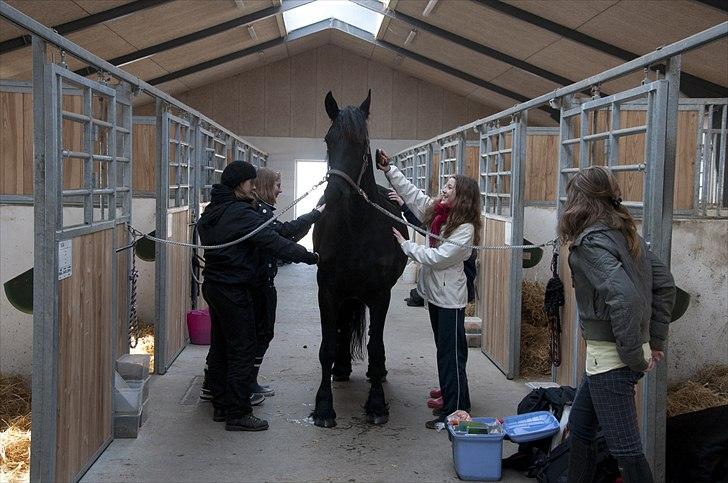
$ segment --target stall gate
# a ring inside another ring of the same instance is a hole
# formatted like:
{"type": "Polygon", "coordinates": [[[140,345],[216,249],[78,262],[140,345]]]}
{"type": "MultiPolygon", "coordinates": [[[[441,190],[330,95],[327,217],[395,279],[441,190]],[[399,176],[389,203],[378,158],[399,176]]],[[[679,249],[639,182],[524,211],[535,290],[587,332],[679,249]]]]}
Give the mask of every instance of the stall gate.
{"type": "Polygon", "coordinates": [[[115,247],[126,245],[128,240],[124,223],[129,222],[131,211],[131,104],[123,92],[79,76],[61,66],[45,62],[45,43],[33,39],[34,61],[35,233],[34,330],[32,480],[76,481],[112,440],[114,354],[126,352],[125,335],[129,292],[125,279],[130,251],[115,253],[115,247]]]}
{"type": "MultiPolygon", "coordinates": [[[[524,206],[522,195],[524,188],[524,172],[526,141],[526,120],[524,118],[502,127],[488,125],[480,126],[480,168],[479,181],[482,199],[484,222],[481,245],[499,246],[516,244],[520,245],[523,238],[524,206]]],[[[510,379],[518,376],[519,368],[521,311],[522,249],[491,250],[480,252],[479,286],[481,290],[481,307],[479,311],[482,317],[481,346],[482,352],[510,379]]]]}
{"type": "Polygon", "coordinates": [[[267,159],[266,155],[249,145],[237,139],[232,139],[232,148],[231,152],[232,156],[231,160],[240,160],[248,162],[252,164],[257,168],[264,167],[267,165],[267,159]]]}
{"type": "MultiPolygon", "coordinates": [[[[190,234],[192,191],[194,181],[191,177],[194,157],[193,146],[194,130],[190,122],[166,111],[157,119],[161,123],[159,140],[160,160],[157,178],[157,204],[156,237],[181,242],[190,242],[190,234]]],[[[155,331],[155,369],[158,374],[164,374],[188,342],[186,316],[191,307],[190,293],[191,265],[191,248],[157,243],[155,249],[156,326],[155,331]]]]}

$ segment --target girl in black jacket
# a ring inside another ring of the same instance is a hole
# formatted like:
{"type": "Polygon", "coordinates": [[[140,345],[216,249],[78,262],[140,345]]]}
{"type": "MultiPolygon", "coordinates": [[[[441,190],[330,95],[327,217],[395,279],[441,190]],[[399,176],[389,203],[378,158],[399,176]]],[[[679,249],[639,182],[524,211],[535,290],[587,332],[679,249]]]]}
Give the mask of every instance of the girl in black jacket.
{"type": "MultiPolygon", "coordinates": [[[[274,336],[274,328],[277,304],[277,293],[274,283],[274,279],[278,271],[277,258],[272,252],[264,252],[261,257],[261,268],[259,272],[261,278],[254,292],[254,298],[256,302],[257,344],[251,389],[251,393],[260,394],[267,397],[272,396],[276,393],[270,385],[260,385],[257,380],[258,373],[266,352],[274,336]]],[[[258,213],[263,220],[267,221],[274,216],[276,198],[282,193],[280,172],[265,168],[260,168],[257,172],[255,197],[256,196],[258,213]]],[[[313,224],[321,217],[325,204],[321,204],[310,212],[303,215],[294,220],[286,222],[274,221],[268,226],[282,237],[297,242],[307,234],[313,224]]]]}
{"type": "MultiPolygon", "coordinates": [[[[260,431],[268,428],[268,423],[252,415],[250,386],[252,382],[254,353],[256,348],[256,323],[252,291],[260,277],[260,261],[264,253],[270,253],[284,260],[316,264],[319,257],[292,241],[282,237],[268,226],[246,240],[224,248],[205,250],[203,295],[209,306],[212,326],[210,350],[208,356],[208,383],[211,390],[214,409],[213,421],[226,421],[226,431],[260,431]]],[[[253,205],[256,171],[250,163],[235,160],[224,169],[220,184],[213,185],[210,204],[206,208],[198,223],[199,238],[204,245],[220,245],[240,238],[258,228],[264,222],[253,205]]]]}

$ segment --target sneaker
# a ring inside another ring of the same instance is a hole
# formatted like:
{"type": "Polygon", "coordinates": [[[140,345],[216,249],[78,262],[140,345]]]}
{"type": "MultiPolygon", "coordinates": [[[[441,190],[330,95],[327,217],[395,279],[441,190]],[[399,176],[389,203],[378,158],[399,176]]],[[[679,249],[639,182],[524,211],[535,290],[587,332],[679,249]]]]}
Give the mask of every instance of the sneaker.
{"type": "Polygon", "coordinates": [[[256,406],[261,404],[265,400],[265,396],[262,394],[256,393],[252,393],[250,397],[250,403],[252,406],[256,406]]]}
{"type": "Polygon", "coordinates": [[[213,421],[216,422],[222,422],[226,421],[226,411],[225,409],[221,409],[215,408],[213,412],[213,421]]]}
{"type": "Polygon", "coordinates": [[[208,387],[207,388],[203,382],[199,398],[204,401],[212,401],[213,397],[212,392],[208,387]]]}
{"type": "Polygon", "coordinates": [[[428,429],[436,429],[436,424],[441,422],[445,422],[444,420],[440,418],[435,418],[437,419],[430,420],[425,423],[425,427],[428,429]]]}
{"type": "Polygon", "coordinates": [[[438,409],[442,409],[444,406],[444,401],[442,397],[438,397],[440,398],[429,398],[427,401],[427,405],[429,408],[438,409]]]}
{"type": "Polygon", "coordinates": [[[443,397],[442,396],[442,392],[440,388],[435,388],[431,390],[430,389],[429,397],[434,399],[443,397]]]}
{"type": "Polygon", "coordinates": [[[267,430],[269,427],[268,422],[250,414],[248,415],[233,419],[227,419],[225,427],[226,431],[260,431],[267,430]]]}
{"type": "Polygon", "coordinates": [[[265,397],[270,397],[275,395],[274,389],[269,385],[261,385],[256,382],[251,385],[251,393],[261,394],[265,397]]]}

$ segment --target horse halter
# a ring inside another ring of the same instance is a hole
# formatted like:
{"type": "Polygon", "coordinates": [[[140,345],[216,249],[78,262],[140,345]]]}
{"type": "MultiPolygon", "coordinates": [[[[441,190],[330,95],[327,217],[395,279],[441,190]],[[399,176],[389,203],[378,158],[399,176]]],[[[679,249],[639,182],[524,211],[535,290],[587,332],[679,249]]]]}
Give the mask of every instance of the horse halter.
{"type": "Polygon", "coordinates": [[[366,199],[368,199],[367,195],[360,186],[361,180],[371,159],[371,151],[368,135],[365,140],[366,146],[366,152],[362,155],[363,160],[361,169],[356,182],[346,173],[340,170],[330,168],[327,172],[327,179],[332,174],[342,177],[342,178],[366,199]]]}

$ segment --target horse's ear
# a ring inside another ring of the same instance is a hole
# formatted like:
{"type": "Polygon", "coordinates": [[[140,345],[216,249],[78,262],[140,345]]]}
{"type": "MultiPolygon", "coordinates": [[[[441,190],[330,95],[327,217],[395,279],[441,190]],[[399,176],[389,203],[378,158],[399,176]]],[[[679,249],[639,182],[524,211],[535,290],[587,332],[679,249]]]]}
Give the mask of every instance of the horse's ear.
{"type": "Polygon", "coordinates": [[[367,98],[365,99],[359,107],[360,110],[365,114],[365,118],[367,118],[367,120],[369,116],[371,97],[371,89],[369,89],[367,98]]]}
{"type": "Polygon", "coordinates": [[[325,108],[329,118],[333,121],[337,118],[339,113],[339,109],[336,101],[333,96],[331,91],[329,91],[326,96],[325,101],[325,108]]]}

